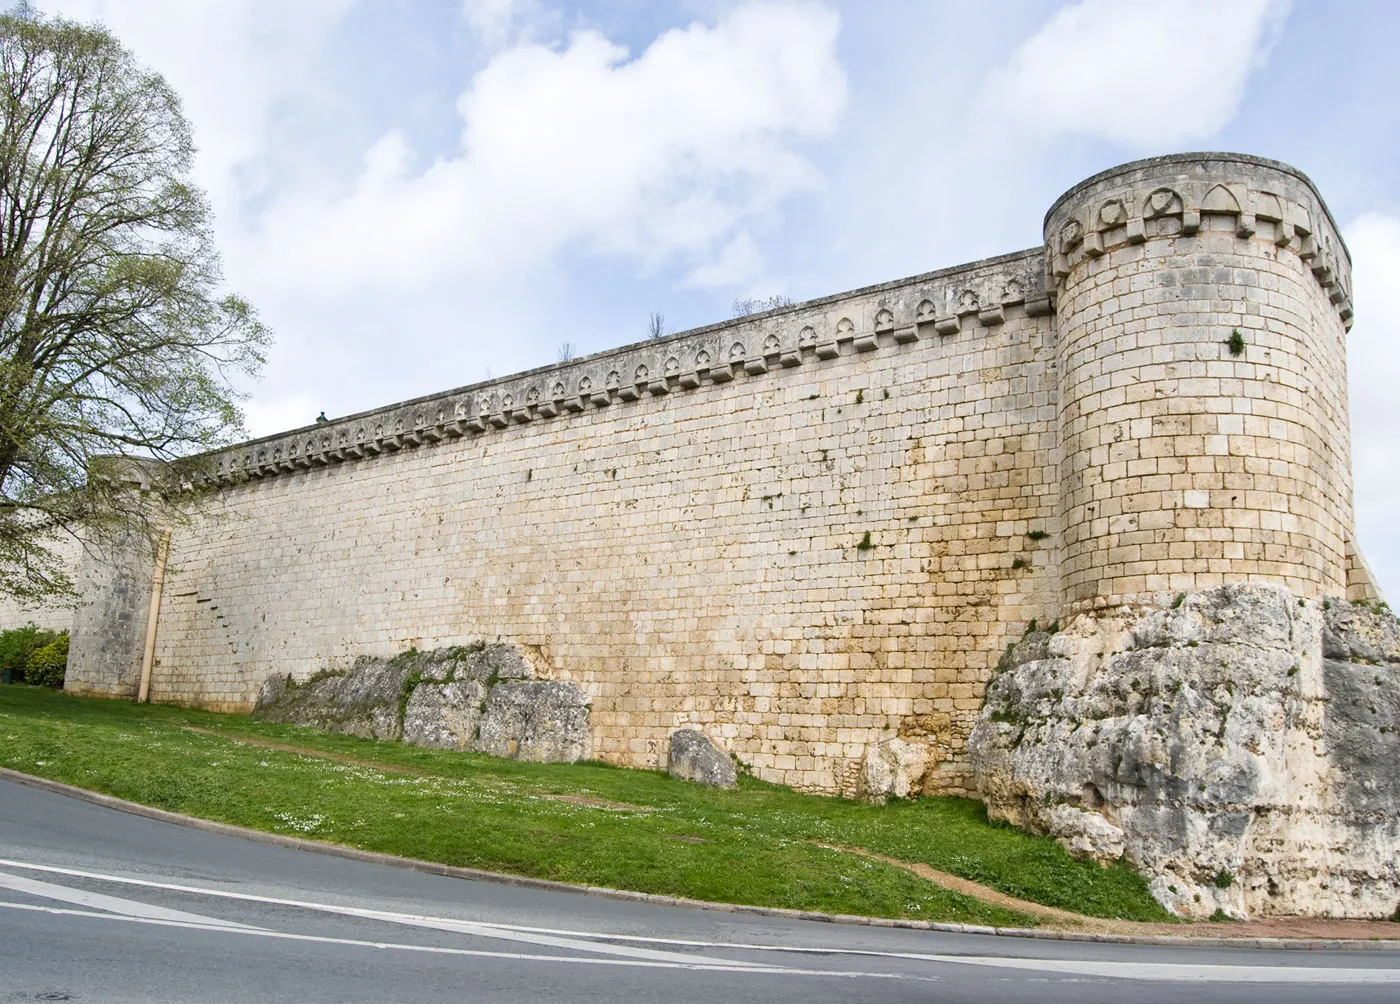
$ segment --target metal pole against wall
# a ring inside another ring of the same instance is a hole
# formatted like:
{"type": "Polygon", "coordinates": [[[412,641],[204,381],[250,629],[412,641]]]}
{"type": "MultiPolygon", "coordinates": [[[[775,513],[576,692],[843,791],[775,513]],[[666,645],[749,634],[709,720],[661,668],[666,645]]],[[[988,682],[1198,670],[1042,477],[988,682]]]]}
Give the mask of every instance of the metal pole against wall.
{"type": "Polygon", "coordinates": [[[158,619],[172,529],[166,527],[162,532],[157,548],[153,575],[150,607],[142,659],[140,680],[137,701],[141,703],[148,701],[150,681],[153,664],[158,619]]]}

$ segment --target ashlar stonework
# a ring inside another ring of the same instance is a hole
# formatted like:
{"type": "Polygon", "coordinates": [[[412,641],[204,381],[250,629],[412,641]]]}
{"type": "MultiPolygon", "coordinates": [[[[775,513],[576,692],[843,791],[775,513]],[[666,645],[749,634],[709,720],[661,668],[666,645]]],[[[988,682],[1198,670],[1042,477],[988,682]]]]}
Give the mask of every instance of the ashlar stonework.
{"type": "Polygon", "coordinates": [[[1153,893],[1171,912],[1188,917],[1317,914],[1344,917],[1389,917],[1400,902],[1400,692],[1400,628],[1388,610],[1299,598],[1282,586],[1228,585],[1182,595],[1173,608],[1080,615],[1055,635],[1034,631],[1010,648],[989,687],[983,715],[971,738],[972,763],[990,816],[1054,835],[1074,854],[1107,862],[1122,856],[1149,878],[1153,893]]]}

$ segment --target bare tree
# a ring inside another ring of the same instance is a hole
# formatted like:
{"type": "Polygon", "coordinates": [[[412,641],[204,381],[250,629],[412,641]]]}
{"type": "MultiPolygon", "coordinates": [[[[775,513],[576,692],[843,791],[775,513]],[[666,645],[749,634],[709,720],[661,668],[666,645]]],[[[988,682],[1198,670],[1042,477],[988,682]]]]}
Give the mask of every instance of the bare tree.
{"type": "Polygon", "coordinates": [[[566,341],[560,344],[556,351],[556,355],[558,362],[565,363],[570,361],[576,357],[576,348],[574,344],[566,341]]]}
{"type": "Polygon", "coordinates": [[[659,311],[654,311],[649,314],[648,329],[648,335],[649,339],[658,339],[663,337],[668,333],[665,324],[664,314],[659,311]]]}
{"type": "Polygon", "coordinates": [[[794,301],[789,297],[779,294],[764,298],[760,297],[736,298],[732,305],[733,312],[736,317],[740,317],[793,305],[794,301]]]}
{"type": "Polygon", "coordinates": [[[194,145],[177,96],[161,77],[141,67],[106,29],[22,11],[0,17],[0,592],[31,597],[71,593],[71,585],[50,545],[56,532],[81,526],[128,525],[136,513],[117,484],[138,460],[176,460],[225,443],[243,432],[233,379],[258,373],[270,335],[245,300],[218,292],[223,280],[205,196],[189,179],[194,145]]]}

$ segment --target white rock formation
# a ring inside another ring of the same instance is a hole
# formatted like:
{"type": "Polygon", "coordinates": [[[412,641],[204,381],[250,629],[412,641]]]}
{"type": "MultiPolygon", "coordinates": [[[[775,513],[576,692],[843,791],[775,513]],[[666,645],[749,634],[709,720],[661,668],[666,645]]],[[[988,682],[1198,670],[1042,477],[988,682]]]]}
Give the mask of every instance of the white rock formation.
{"type": "Polygon", "coordinates": [[[1148,877],[1154,894],[1171,912],[1185,916],[1307,915],[1349,917],[1391,917],[1400,899],[1400,628],[1389,613],[1333,600],[1326,605],[1298,599],[1281,586],[1224,586],[1181,597],[1175,609],[1079,617],[1059,634],[1032,633],[1009,651],[988,689],[984,713],[969,742],[973,766],[990,815],[1058,837],[1076,855],[1107,861],[1123,856],[1148,877]]]}
{"type": "Polygon", "coordinates": [[[914,798],[922,794],[925,777],[937,759],[934,748],[929,743],[894,737],[868,749],[861,765],[859,788],[862,799],[881,804],[889,798],[914,798]]]}

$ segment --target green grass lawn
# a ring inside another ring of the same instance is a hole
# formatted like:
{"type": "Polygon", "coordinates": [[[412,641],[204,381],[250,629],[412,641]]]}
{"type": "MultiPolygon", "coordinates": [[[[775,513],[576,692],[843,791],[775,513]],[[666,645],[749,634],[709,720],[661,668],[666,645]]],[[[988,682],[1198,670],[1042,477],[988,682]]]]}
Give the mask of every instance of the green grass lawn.
{"type": "Polygon", "coordinates": [[[710,789],[653,772],[598,764],[542,765],[356,738],[195,710],[72,697],[27,686],[0,687],[0,766],[188,815],[413,858],[569,882],[707,900],[829,912],[1011,926],[1035,926],[1035,919],[938,887],[894,866],[814,845],[818,843],[859,848],[963,876],[1023,899],[1099,917],[1157,921],[1169,919],[1134,871],[1072,860],[1055,842],[988,821],[979,802],[952,798],[930,798],[880,807],[800,793],[745,777],[736,792],[710,789]],[[283,743],[372,762],[364,766],[252,745],[246,739],[283,743]],[[551,794],[624,804],[623,808],[560,801],[551,794]]]}

